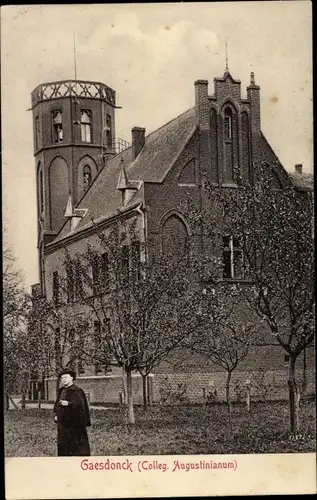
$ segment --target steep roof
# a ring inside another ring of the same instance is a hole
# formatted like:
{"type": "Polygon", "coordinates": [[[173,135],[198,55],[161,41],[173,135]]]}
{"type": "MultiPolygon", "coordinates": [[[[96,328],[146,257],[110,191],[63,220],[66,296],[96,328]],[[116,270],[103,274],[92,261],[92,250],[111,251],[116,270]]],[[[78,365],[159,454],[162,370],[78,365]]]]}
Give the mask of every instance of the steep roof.
{"type": "MultiPolygon", "coordinates": [[[[90,226],[92,216],[95,221],[109,218],[121,211],[126,210],[143,201],[143,190],[137,191],[128,204],[122,207],[122,198],[121,193],[117,188],[118,181],[123,163],[129,181],[162,182],[172,166],[179,153],[183,149],[195,127],[195,109],[191,108],[152,133],[145,138],[145,145],[136,159],[132,162],[132,151],[131,147],[110,159],[97,176],[89,189],[76,208],[87,209],[87,213],[72,233],[76,233],[90,226]]],[[[66,223],[62,228],[54,241],[61,240],[69,235],[69,227],[66,223]]]]}

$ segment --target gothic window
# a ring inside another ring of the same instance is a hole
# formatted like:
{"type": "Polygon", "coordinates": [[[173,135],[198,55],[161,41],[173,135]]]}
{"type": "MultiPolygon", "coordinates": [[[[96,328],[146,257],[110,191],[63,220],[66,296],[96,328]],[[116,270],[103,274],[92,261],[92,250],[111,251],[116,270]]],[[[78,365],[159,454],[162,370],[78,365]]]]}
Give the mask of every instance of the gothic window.
{"type": "Polygon", "coordinates": [[[40,146],[40,127],[39,118],[38,115],[35,119],[35,136],[36,146],[36,150],[38,150],[40,146]]]}
{"type": "Polygon", "coordinates": [[[89,165],[85,165],[83,171],[84,188],[84,192],[86,192],[90,186],[92,181],[92,177],[91,168],[89,165]]]}
{"type": "Polygon", "coordinates": [[[53,141],[54,143],[58,143],[63,142],[63,131],[62,116],[62,112],[59,110],[55,110],[57,111],[53,111],[52,115],[53,135],[53,141]]]}
{"type": "Polygon", "coordinates": [[[188,234],[186,226],[181,218],[175,214],[171,214],[166,220],[162,228],[161,239],[162,237],[162,248],[163,252],[167,257],[173,261],[177,262],[181,260],[182,256],[187,255],[188,249],[188,234]]]}
{"type": "Polygon", "coordinates": [[[112,147],[112,119],[110,114],[107,114],[106,117],[106,144],[108,149],[111,149],[112,147]]]}
{"type": "Polygon", "coordinates": [[[231,236],[223,236],[223,278],[228,279],[239,279],[243,278],[243,253],[240,247],[237,239],[231,236]]]}
{"type": "Polygon", "coordinates": [[[230,108],[226,108],[225,110],[224,117],[224,136],[225,140],[232,140],[232,112],[230,108]]]}
{"type": "Polygon", "coordinates": [[[92,112],[89,110],[81,110],[81,141],[87,143],[91,143],[92,141],[92,112]]]}
{"type": "Polygon", "coordinates": [[[59,275],[58,271],[54,271],[53,274],[53,286],[52,284],[53,292],[53,301],[55,305],[58,305],[60,300],[60,290],[59,275]]]}

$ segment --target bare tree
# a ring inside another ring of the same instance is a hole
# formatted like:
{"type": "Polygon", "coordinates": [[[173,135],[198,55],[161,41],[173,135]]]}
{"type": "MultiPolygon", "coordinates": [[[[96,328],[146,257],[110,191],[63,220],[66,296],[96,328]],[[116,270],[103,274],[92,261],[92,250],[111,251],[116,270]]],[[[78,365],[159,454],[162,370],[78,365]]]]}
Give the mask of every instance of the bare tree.
{"type": "Polygon", "coordinates": [[[95,342],[87,337],[82,347],[92,360],[98,360],[101,364],[114,363],[123,369],[127,389],[128,423],[135,423],[132,392],[132,371],[139,371],[143,376],[144,402],[147,403],[146,377],[153,369],[176,349],[181,347],[190,334],[193,319],[194,295],[191,289],[191,261],[187,249],[183,251],[179,248],[177,259],[158,252],[149,260],[147,245],[138,239],[134,225],[117,222],[109,232],[102,232],[96,227],[98,237],[99,249],[88,246],[86,251],[72,256],[66,253],[65,266],[69,273],[69,293],[74,294],[94,315],[99,325],[95,342]]]}
{"type": "Polygon", "coordinates": [[[241,310],[241,304],[236,303],[239,299],[235,285],[231,286],[223,286],[219,283],[215,286],[209,286],[203,289],[199,311],[199,326],[196,328],[194,337],[191,340],[190,348],[226,371],[226,400],[230,416],[232,409],[231,386],[232,375],[242,361],[247,357],[251,343],[255,340],[255,336],[254,325],[246,317],[245,311],[241,310]]]}
{"type": "Polygon", "coordinates": [[[228,273],[232,272],[232,266],[235,266],[236,276],[250,281],[249,287],[238,286],[241,294],[250,307],[267,326],[276,341],[289,356],[289,373],[288,377],[291,432],[296,434],[299,426],[299,388],[296,382],[296,360],[303,350],[314,341],[314,253],[313,230],[313,201],[311,192],[298,192],[289,181],[284,183],[272,183],[272,179],[276,176],[275,165],[262,164],[254,165],[253,182],[244,182],[237,176],[238,187],[234,189],[222,189],[208,185],[213,211],[206,216],[205,229],[214,240],[223,237],[223,252],[227,251],[228,259],[228,273]]]}
{"type": "MultiPolygon", "coordinates": [[[[58,391],[59,385],[59,375],[63,368],[70,367],[79,370],[84,367],[87,362],[87,357],[81,346],[89,328],[89,322],[86,316],[78,311],[70,304],[64,303],[61,296],[55,301],[49,301],[44,297],[39,297],[33,300],[33,306],[28,316],[28,343],[33,352],[33,366],[38,374],[42,373],[43,377],[47,376],[52,373],[56,376],[56,392],[58,391]]],[[[62,293],[62,286],[59,292],[62,293]]]]}

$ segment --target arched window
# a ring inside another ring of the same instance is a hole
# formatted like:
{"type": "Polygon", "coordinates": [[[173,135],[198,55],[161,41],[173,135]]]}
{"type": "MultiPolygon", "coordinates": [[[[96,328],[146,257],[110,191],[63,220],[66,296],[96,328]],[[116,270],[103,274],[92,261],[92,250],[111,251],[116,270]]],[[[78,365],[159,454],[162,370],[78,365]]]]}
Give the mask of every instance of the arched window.
{"type": "Polygon", "coordinates": [[[230,108],[228,107],[227,107],[224,112],[224,136],[225,140],[232,140],[232,112],[230,108]]]}
{"type": "Polygon", "coordinates": [[[172,259],[179,260],[183,254],[187,253],[188,249],[188,232],[185,224],[181,218],[176,214],[171,214],[165,221],[161,229],[162,250],[165,255],[172,259]]]}
{"type": "Polygon", "coordinates": [[[229,183],[233,182],[234,176],[234,166],[238,166],[238,149],[237,138],[238,134],[237,127],[237,115],[234,106],[228,104],[225,105],[222,113],[223,125],[223,169],[222,178],[224,183],[229,183]]]}
{"type": "Polygon", "coordinates": [[[92,177],[91,168],[89,165],[85,165],[83,171],[84,190],[84,192],[86,192],[90,186],[92,181],[92,177]]]}

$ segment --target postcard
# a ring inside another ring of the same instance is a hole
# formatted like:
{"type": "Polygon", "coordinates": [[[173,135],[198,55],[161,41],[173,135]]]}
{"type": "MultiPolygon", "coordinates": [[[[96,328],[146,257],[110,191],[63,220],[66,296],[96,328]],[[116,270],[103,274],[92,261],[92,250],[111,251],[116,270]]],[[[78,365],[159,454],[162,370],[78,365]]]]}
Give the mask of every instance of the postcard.
{"type": "Polygon", "coordinates": [[[234,2],[115,4],[14,5],[1,7],[1,54],[3,210],[3,279],[5,491],[7,500],[221,496],[316,493],[316,428],[314,264],[314,210],[312,69],[312,7],[309,1],[234,2]]]}

